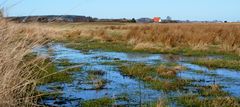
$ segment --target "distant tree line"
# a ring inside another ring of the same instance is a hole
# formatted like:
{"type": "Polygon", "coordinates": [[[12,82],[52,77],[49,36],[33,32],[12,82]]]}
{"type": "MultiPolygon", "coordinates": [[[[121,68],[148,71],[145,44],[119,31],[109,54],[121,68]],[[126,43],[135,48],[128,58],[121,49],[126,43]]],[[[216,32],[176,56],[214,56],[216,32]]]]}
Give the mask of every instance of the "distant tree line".
{"type": "Polygon", "coordinates": [[[135,18],[129,19],[124,18],[120,19],[101,19],[95,18],[84,16],[67,15],[49,15],[47,16],[30,16],[14,17],[7,17],[8,20],[19,22],[41,22],[45,23],[50,22],[116,22],[131,23],[135,23],[137,22],[135,18]]]}
{"type": "Polygon", "coordinates": [[[97,19],[90,17],[82,16],[66,15],[49,15],[45,16],[30,16],[14,17],[7,17],[8,20],[19,22],[40,22],[44,23],[51,22],[93,22],[97,19]]]}

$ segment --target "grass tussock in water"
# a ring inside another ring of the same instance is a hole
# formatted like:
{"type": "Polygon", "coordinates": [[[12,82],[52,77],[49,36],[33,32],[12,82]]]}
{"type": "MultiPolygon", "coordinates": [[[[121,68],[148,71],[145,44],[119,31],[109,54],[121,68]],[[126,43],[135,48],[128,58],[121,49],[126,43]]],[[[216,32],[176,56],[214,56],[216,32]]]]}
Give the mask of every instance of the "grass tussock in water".
{"type": "Polygon", "coordinates": [[[177,77],[177,69],[175,68],[179,68],[177,66],[172,68],[168,68],[163,65],[161,65],[157,67],[155,67],[143,64],[131,64],[129,65],[120,67],[122,73],[125,75],[136,78],[142,80],[147,84],[148,84],[150,88],[157,90],[169,91],[181,89],[191,81],[188,80],[184,80],[177,77]],[[166,79],[161,79],[164,78],[166,79]]]}
{"type": "Polygon", "coordinates": [[[198,59],[200,60],[196,60],[192,62],[194,64],[201,65],[205,66],[209,68],[226,68],[231,69],[240,70],[240,61],[238,60],[233,60],[229,59],[231,60],[223,59],[198,59]]]}
{"type": "Polygon", "coordinates": [[[212,98],[208,98],[202,99],[200,96],[196,95],[184,95],[186,96],[182,96],[178,98],[177,99],[177,103],[186,107],[239,107],[240,105],[239,100],[235,98],[229,97],[222,97],[212,98]]]}
{"type": "Polygon", "coordinates": [[[199,93],[195,94],[183,95],[178,97],[173,101],[176,101],[178,105],[181,105],[187,107],[239,107],[240,105],[240,101],[239,99],[234,97],[230,97],[228,93],[224,92],[220,86],[218,85],[213,84],[213,85],[199,87],[199,93]]]}
{"type": "Polygon", "coordinates": [[[76,69],[79,70],[79,68],[75,68],[67,69],[62,71],[58,71],[56,67],[56,65],[52,64],[54,63],[49,60],[45,61],[43,62],[45,63],[38,64],[38,66],[43,67],[44,67],[45,71],[44,69],[45,72],[41,72],[39,76],[40,77],[39,84],[45,84],[55,82],[70,82],[74,79],[70,76],[72,75],[69,75],[69,72],[75,71],[76,69]]]}
{"type": "Polygon", "coordinates": [[[73,66],[78,64],[74,63],[73,63],[68,60],[70,59],[62,59],[58,60],[57,64],[60,66],[73,66]]]}
{"type": "Polygon", "coordinates": [[[103,79],[103,77],[105,74],[105,72],[104,71],[96,70],[92,70],[87,72],[88,73],[87,80],[88,80],[92,83],[93,87],[89,90],[99,90],[103,89],[106,85],[108,81],[105,79],[103,79]]]}
{"type": "Polygon", "coordinates": [[[107,106],[105,107],[112,106],[114,104],[115,100],[111,98],[105,97],[103,98],[102,98],[94,100],[90,100],[82,102],[81,105],[84,107],[100,107],[107,106]]]}
{"type": "Polygon", "coordinates": [[[159,65],[161,66],[157,67],[156,71],[161,77],[168,78],[175,78],[178,72],[182,71],[183,70],[187,68],[177,65],[178,66],[168,67],[165,65],[159,65]]]}
{"type": "Polygon", "coordinates": [[[204,87],[200,87],[199,91],[200,93],[199,94],[206,97],[210,97],[208,96],[214,97],[227,96],[228,94],[228,93],[223,91],[220,86],[215,84],[215,85],[206,86],[204,87]]]}

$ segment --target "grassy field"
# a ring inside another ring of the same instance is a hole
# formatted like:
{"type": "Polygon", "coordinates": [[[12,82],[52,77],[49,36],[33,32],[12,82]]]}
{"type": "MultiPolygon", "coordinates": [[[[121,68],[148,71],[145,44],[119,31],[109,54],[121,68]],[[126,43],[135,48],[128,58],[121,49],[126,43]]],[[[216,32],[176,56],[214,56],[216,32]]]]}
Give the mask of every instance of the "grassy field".
{"type": "Polygon", "coordinates": [[[65,42],[67,46],[75,49],[84,50],[90,50],[99,49],[107,51],[131,52],[154,53],[173,54],[189,56],[223,56],[225,60],[224,61],[224,67],[216,63],[221,61],[209,61],[205,59],[200,62],[193,62],[196,64],[204,65],[215,68],[224,68],[239,69],[240,65],[236,63],[240,63],[239,59],[240,51],[240,23],[193,23],[185,24],[187,23],[175,24],[144,24],[122,23],[77,23],[67,24],[61,23],[63,24],[48,24],[47,26],[58,31],[61,31],[59,35],[52,38],[56,41],[61,42],[65,42]],[[233,67],[233,61],[235,65],[233,67]]]}
{"type": "MultiPolygon", "coordinates": [[[[85,42],[83,43],[94,41],[99,43],[97,48],[110,48],[105,46],[105,44],[119,44],[125,45],[118,48],[126,48],[127,51],[140,51],[156,53],[171,53],[189,55],[227,54],[232,55],[230,54],[240,55],[240,50],[239,46],[240,42],[239,36],[240,32],[240,24],[236,23],[220,24],[203,24],[199,23],[189,24],[132,24],[110,23],[75,23],[71,24],[51,24],[47,26],[56,29],[61,30],[62,36],[58,36],[57,40],[60,40],[77,43],[85,42]],[[124,46],[128,45],[129,47],[124,46]]],[[[113,50],[118,50],[116,46],[112,46],[113,50]]],[[[89,46],[94,48],[93,44],[89,46]]]]}
{"type": "MultiPolygon", "coordinates": [[[[219,55],[224,56],[226,59],[210,61],[211,60],[205,59],[199,60],[191,63],[202,65],[214,68],[222,68],[239,69],[240,57],[240,23],[214,24],[204,24],[200,23],[188,24],[144,24],[110,23],[48,23],[44,24],[40,23],[32,23],[18,24],[0,19],[0,28],[0,70],[0,106],[35,105],[37,101],[37,97],[42,95],[36,94],[35,88],[43,78],[51,77],[51,80],[46,80],[43,82],[49,82],[53,80],[59,81],[72,80],[63,73],[58,74],[57,78],[51,76],[56,73],[54,66],[55,65],[47,64],[52,62],[45,62],[47,58],[41,58],[35,57],[25,63],[24,60],[25,56],[31,53],[32,48],[52,41],[65,43],[69,47],[81,50],[101,49],[107,51],[135,52],[156,53],[179,54],[179,55],[196,56],[219,55]],[[39,67],[39,62],[41,63],[39,67]]],[[[152,75],[153,74],[162,77],[169,79],[176,76],[177,71],[164,66],[160,66],[156,68],[149,67],[145,65],[137,64],[136,65],[126,66],[121,68],[123,74],[131,76],[132,75],[147,83],[150,87],[154,89],[175,90],[187,84],[187,81],[178,80],[170,82],[161,81],[152,79],[152,75]],[[141,68],[144,72],[134,72],[141,68]],[[146,72],[150,69],[154,69],[152,73],[146,72]]],[[[196,104],[204,102],[210,105],[216,105],[213,100],[205,101],[199,101],[198,97],[195,97],[190,95],[176,100],[188,106],[190,102],[196,104]]],[[[220,103],[225,99],[234,105],[235,101],[230,98],[219,98],[220,103]]],[[[109,104],[113,103],[114,101],[106,99],[100,100],[100,103],[109,104]]],[[[66,61],[60,64],[65,66],[72,65],[66,61]]],[[[91,106],[89,102],[83,103],[86,105],[91,106]]],[[[98,104],[99,102],[93,102],[98,104]]]]}

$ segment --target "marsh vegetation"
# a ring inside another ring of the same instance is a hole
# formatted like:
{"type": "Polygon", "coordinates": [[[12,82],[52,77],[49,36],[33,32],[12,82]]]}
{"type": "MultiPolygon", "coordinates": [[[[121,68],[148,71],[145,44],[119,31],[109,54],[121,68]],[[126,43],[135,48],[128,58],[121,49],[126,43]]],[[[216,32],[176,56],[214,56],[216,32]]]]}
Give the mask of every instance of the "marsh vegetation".
{"type": "Polygon", "coordinates": [[[14,106],[19,105],[34,106],[38,105],[53,106],[82,106],[86,107],[99,106],[166,106],[206,107],[219,106],[226,107],[231,106],[236,107],[240,106],[240,99],[239,86],[240,80],[239,76],[240,52],[240,26],[238,23],[226,24],[140,24],[106,23],[49,23],[45,24],[33,23],[19,24],[1,20],[1,30],[0,35],[3,39],[0,40],[1,47],[0,52],[1,56],[0,61],[1,76],[0,83],[0,106],[14,106]]]}

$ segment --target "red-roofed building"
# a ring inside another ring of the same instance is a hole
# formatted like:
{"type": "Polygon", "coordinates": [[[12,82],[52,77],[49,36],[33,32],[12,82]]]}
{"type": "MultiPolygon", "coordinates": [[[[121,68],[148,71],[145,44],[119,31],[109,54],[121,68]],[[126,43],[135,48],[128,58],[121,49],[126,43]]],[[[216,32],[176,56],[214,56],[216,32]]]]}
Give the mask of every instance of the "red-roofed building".
{"type": "Polygon", "coordinates": [[[154,17],[153,20],[153,22],[158,23],[162,22],[161,21],[161,18],[159,17],[154,17]]]}

